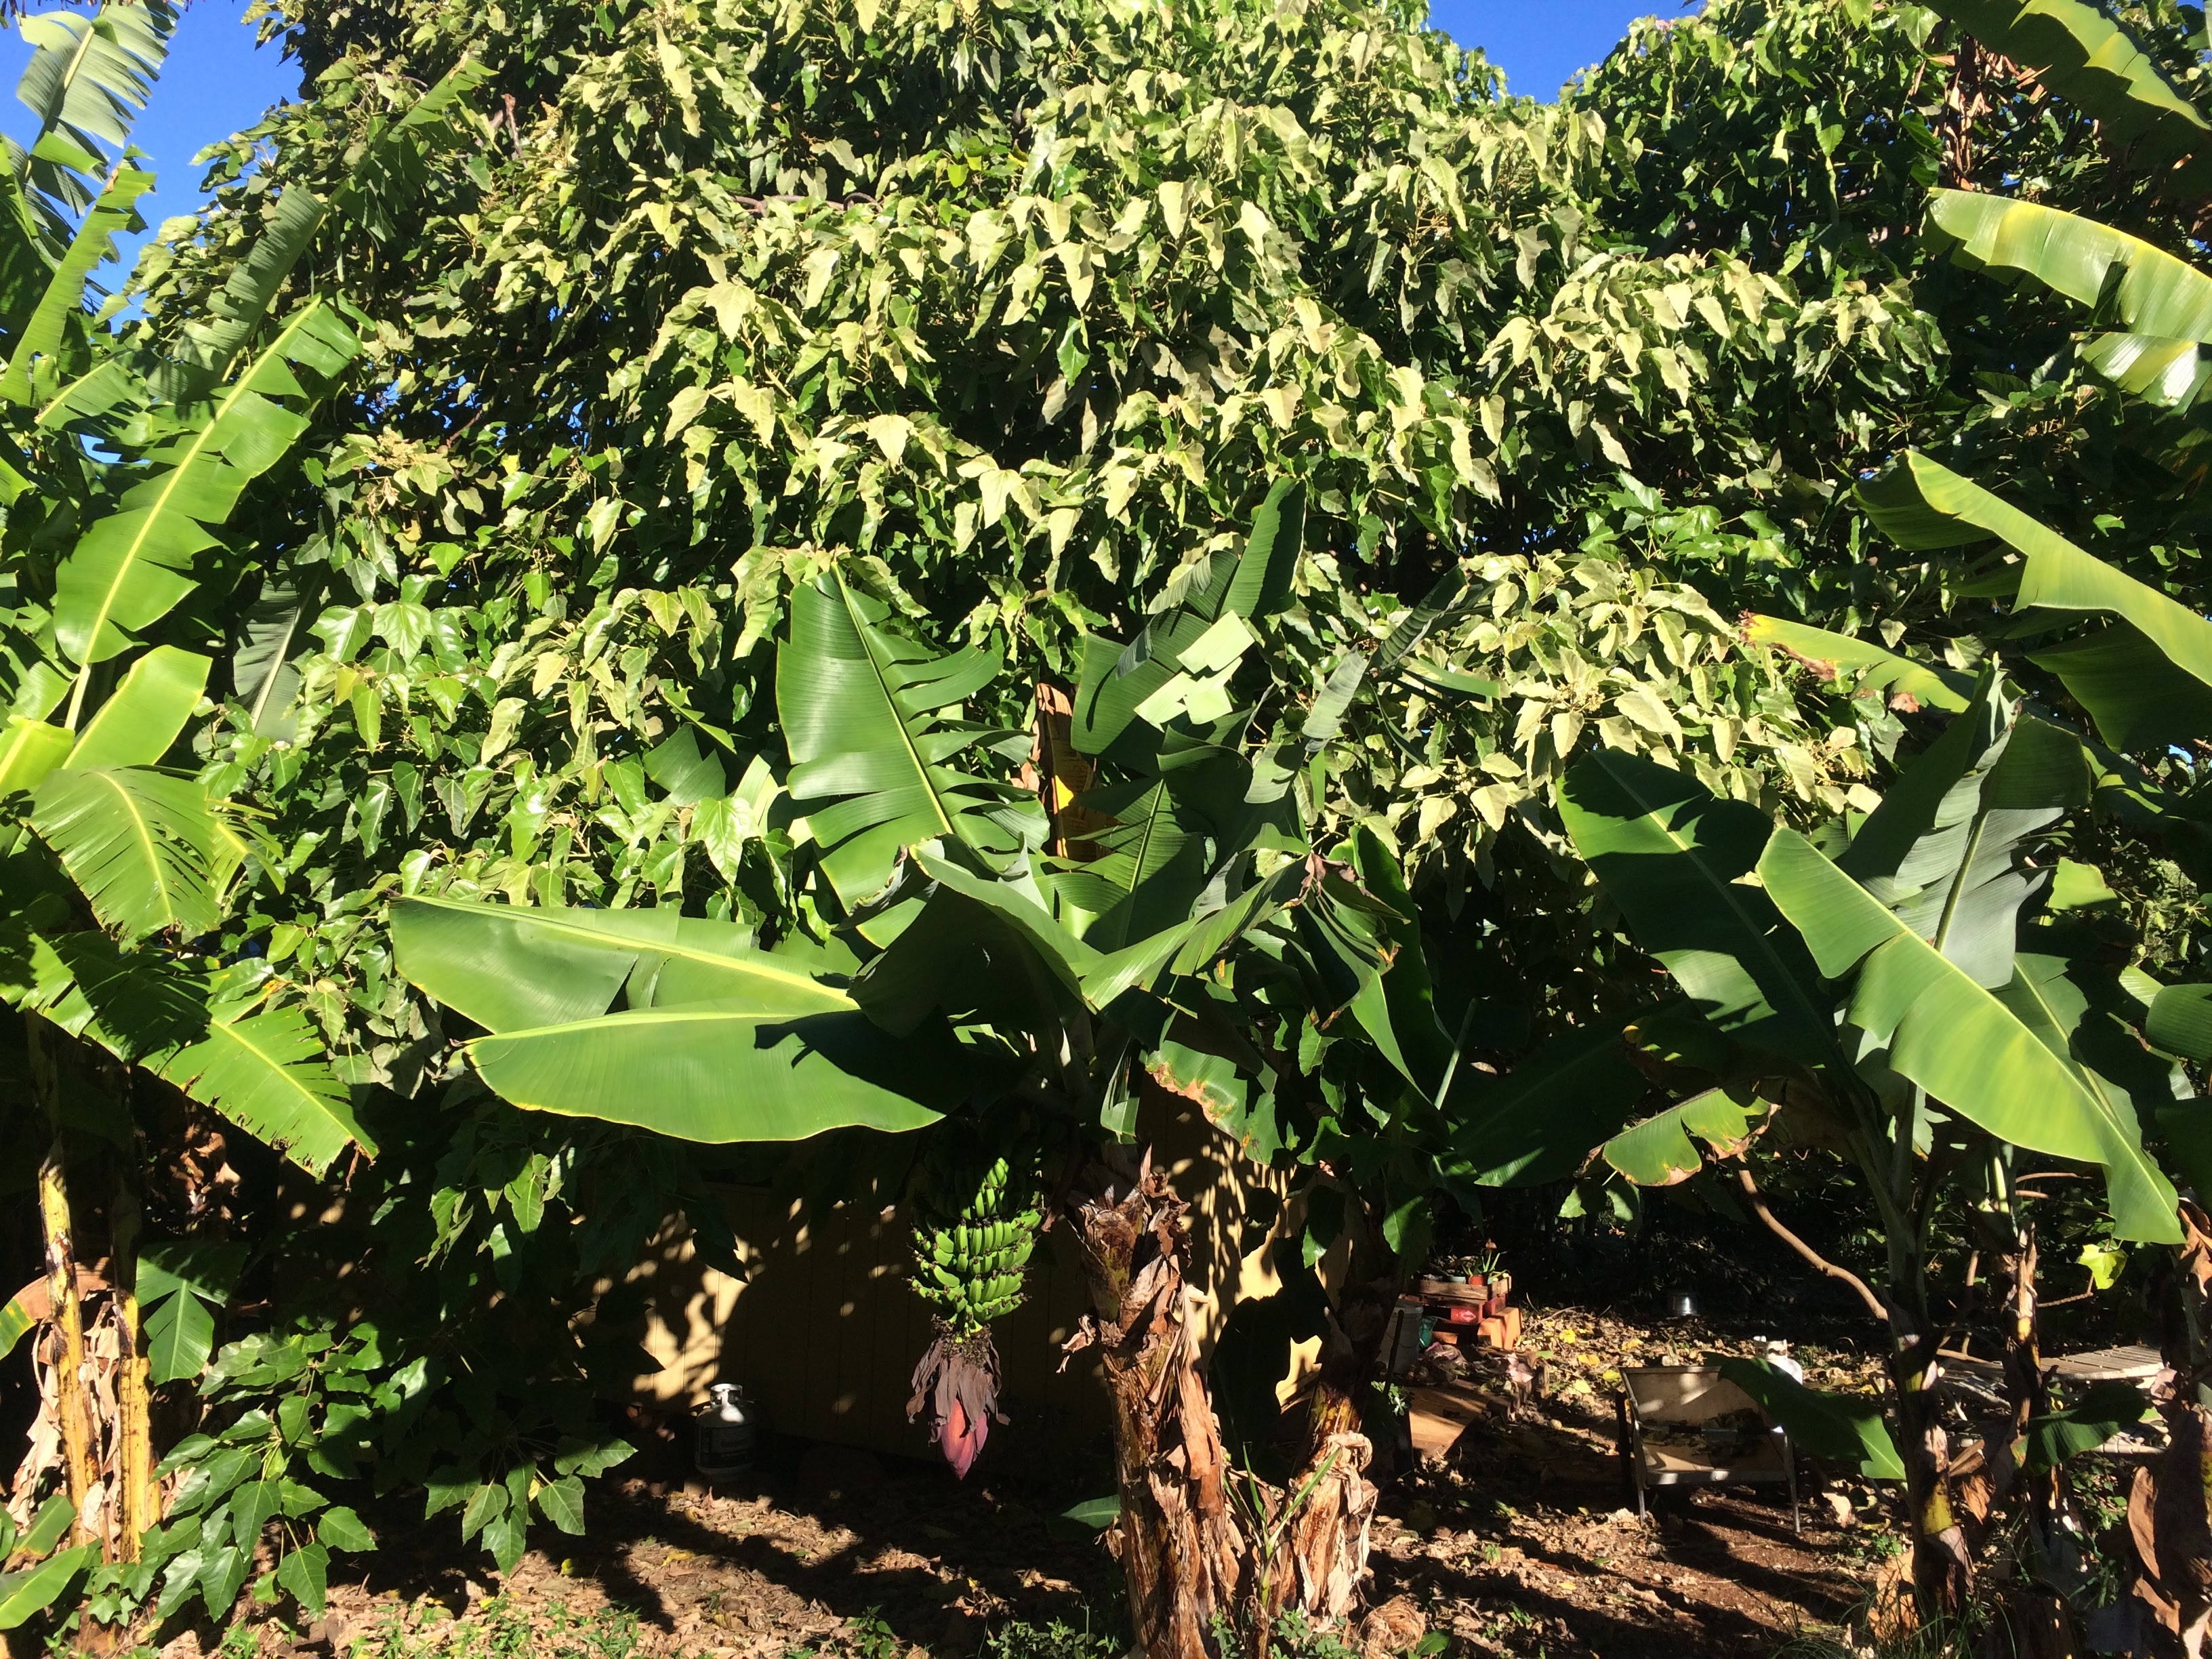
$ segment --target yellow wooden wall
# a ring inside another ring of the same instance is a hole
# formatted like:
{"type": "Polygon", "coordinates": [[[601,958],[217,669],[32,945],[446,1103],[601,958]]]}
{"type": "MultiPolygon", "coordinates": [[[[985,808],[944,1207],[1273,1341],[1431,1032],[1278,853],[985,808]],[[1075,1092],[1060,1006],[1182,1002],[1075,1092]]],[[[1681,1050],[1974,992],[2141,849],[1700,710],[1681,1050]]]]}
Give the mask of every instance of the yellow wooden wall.
{"type": "MultiPolygon", "coordinates": [[[[676,1230],[631,1276],[646,1283],[649,1308],[642,1344],[662,1369],[635,1379],[640,1397],[689,1409],[719,1380],[742,1383],[777,1432],[899,1455],[929,1451],[922,1430],[905,1419],[913,1367],[931,1339],[928,1314],[907,1285],[912,1237],[904,1212],[862,1212],[847,1205],[799,1222],[797,1205],[759,1189],[730,1188],[724,1196],[748,1273],[741,1281],[696,1263],[687,1238],[676,1230]]],[[[1237,1157],[1232,1144],[1180,1097],[1150,1092],[1139,1126],[1192,1208],[1193,1272],[1201,1342],[1208,1346],[1230,1305],[1277,1288],[1267,1249],[1289,1223],[1281,1202],[1286,1179],[1237,1157]]],[[[1046,1234],[1033,1260],[1024,1305],[993,1328],[1005,1375],[1000,1403],[1014,1422],[1000,1432],[1035,1455],[1103,1437],[1110,1425],[1094,1357],[1079,1353],[1061,1372],[1060,1348],[1089,1306],[1074,1249],[1063,1224],[1046,1234]]],[[[1285,1398],[1313,1358],[1307,1350],[1282,1385],[1285,1398]]]]}

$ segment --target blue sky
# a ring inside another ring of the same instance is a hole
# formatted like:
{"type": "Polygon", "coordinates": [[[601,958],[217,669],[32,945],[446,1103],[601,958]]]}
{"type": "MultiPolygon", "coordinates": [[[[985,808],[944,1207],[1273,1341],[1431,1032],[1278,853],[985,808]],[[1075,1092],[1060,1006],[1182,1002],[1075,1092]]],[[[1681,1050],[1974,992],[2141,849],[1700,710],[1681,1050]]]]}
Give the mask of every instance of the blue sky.
{"type": "MultiPolygon", "coordinates": [[[[204,144],[253,124],[269,104],[296,94],[301,82],[296,65],[284,61],[275,48],[255,49],[252,31],[239,23],[243,0],[193,0],[184,12],[167,64],[134,134],[136,143],[151,157],[159,188],[141,207],[149,227],[198,204],[202,172],[190,159],[204,144]]],[[[1550,99],[1575,70],[1603,58],[1636,15],[1679,11],[1675,0],[1432,0],[1431,21],[1466,46],[1479,46],[1506,72],[1510,90],[1550,99]]],[[[13,88],[30,52],[19,35],[10,30],[0,33],[0,87],[13,88]]],[[[12,96],[0,96],[0,129],[23,139],[35,130],[30,113],[12,96]]]]}

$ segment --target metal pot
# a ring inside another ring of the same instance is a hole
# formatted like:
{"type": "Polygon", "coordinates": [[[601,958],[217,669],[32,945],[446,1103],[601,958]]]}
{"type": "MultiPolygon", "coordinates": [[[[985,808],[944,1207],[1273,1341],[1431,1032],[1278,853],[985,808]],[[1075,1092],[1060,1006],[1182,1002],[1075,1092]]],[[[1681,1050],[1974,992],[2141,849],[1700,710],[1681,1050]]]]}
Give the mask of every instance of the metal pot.
{"type": "Polygon", "coordinates": [[[1696,1317],[1698,1310],[1695,1294],[1691,1289],[1682,1288],[1669,1291],[1667,1300],[1668,1316],[1679,1318],[1696,1317]]]}

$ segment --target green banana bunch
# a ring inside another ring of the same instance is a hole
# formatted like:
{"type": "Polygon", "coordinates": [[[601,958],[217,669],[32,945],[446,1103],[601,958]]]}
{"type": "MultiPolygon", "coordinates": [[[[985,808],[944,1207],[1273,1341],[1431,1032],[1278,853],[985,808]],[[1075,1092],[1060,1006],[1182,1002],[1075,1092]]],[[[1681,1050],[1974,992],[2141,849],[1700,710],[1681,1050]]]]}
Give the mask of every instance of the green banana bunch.
{"type": "Polygon", "coordinates": [[[1012,1312],[1022,1302],[1024,1270],[1031,1259],[1043,1216],[1037,1195],[1036,1150],[1027,1143],[994,1155],[989,1147],[950,1146],[946,1135],[926,1158],[914,1197],[915,1263],[914,1289],[957,1339],[1012,1312]]]}

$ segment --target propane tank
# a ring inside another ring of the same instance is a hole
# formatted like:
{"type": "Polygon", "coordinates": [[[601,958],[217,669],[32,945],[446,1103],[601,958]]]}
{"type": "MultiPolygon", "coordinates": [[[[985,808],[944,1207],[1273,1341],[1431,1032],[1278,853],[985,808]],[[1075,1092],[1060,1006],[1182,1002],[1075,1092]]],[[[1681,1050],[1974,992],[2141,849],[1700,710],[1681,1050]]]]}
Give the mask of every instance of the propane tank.
{"type": "Polygon", "coordinates": [[[711,1401],[695,1417],[695,1469],[707,1480],[727,1479],[750,1471],[756,1459],[759,1435],[758,1413],[738,1384],[720,1382],[710,1388],[711,1401]]]}

